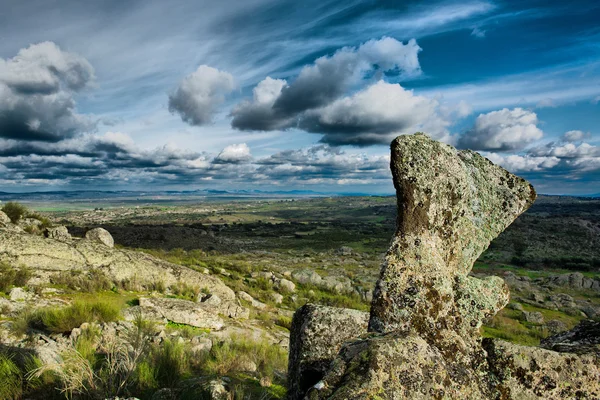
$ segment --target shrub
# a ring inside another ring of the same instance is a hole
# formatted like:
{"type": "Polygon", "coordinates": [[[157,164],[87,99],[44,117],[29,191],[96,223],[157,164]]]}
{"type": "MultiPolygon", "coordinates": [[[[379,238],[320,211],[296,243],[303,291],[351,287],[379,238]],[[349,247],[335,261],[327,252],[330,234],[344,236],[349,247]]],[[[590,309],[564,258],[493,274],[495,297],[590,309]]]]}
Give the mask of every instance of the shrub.
{"type": "Polygon", "coordinates": [[[195,301],[199,294],[201,290],[196,286],[188,285],[187,283],[177,282],[177,284],[170,287],[171,292],[176,296],[182,298],[195,301]]]}
{"type": "Polygon", "coordinates": [[[29,316],[28,325],[29,327],[55,333],[66,333],[86,322],[109,322],[114,321],[118,318],[120,311],[118,307],[111,303],[99,301],[95,302],[88,302],[78,301],[67,307],[61,308],[48,308],[36,310],[29,316]]]}
{"type": "Polygon", "coordinates": [[[0,291],[6,293],[14,286],[25,286],[28,281],[32,276],[31,270],[26,267],[15,268],[6,263],[0,263],[0,291]]]}
{"type": "Polygon", "coordinates": [[[154,347],[151,356],[154,368],[156,369],[154,375],[160,387],[174,388],[184,378],[190,373],[190,361],[183,344],[168,340],[166,340],[159,347],[154,347]]]}
{"type": "Polygon", "coordinates": [[[275,371],[285,371],[287,368],[287,353],[278,346],[273,346],[265,339],[256,341],[250,340],[240,337],[232,337],[232,340],[214,345],[209,354],[202,362],[200,367],[208,374],[219,375],[226,375],[232,372],[240,372],[241,367],[248,361],[254,362],[257,366],[258,371],[261,375],[273,379],[275,371]]]}
{"type": "Polygon", "coordinates": [[[53,284],[65,286],[69,289],[81,292],[95,293],[99,291],[112,289],[114,286],[113,282],[101,269],[93,269],[85,272],[77,271],[63,272],[51,278],[53,284]]]}
{"type": "Polygon", "coordinates": [[[14,202],[8,202],[2,207],[2,211],[10,218],[13,223],[17,223],[19,219],[25,217],[28,213],[28,209],[20,203],[14,202]]]}
{"type": "Polygon", "coordinates": [[[20,398],[22,393],[22,373],[11,357],[8,355],[0,353],[0,398],[8,400],[15,399],[15,400],[20,398]]]}
{"type": "Polygon", "coordinates": [[[95,293],[104,290],[111,290],[114,286],[113,282],[101,269],[93,269],[85,272],[77,271],[63,272],[51,278],[53,284],[65,286],[69,289],[80,292],[95,293]]]}

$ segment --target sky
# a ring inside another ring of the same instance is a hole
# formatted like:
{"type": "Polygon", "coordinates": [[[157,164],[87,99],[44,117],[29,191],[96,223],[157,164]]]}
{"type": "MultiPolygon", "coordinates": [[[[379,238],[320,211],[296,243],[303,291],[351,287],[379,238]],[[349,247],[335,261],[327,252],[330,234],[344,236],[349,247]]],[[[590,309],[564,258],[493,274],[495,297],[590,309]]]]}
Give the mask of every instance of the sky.
{"type": "Polygon", "coordinates": [[[526,0],[417,1],[295,0],[144,0],[83,2],[76,0],[0,0],[0,192],[64,190],[308,190],[344,193],[392,194],[393,188],[389,166],[389,144],[394,137],[420,131],[460,149],[472,149],[514,173],[529,179],[541,194],[600,194],[600,3],[596,0],[552,1],[526,0]]]}

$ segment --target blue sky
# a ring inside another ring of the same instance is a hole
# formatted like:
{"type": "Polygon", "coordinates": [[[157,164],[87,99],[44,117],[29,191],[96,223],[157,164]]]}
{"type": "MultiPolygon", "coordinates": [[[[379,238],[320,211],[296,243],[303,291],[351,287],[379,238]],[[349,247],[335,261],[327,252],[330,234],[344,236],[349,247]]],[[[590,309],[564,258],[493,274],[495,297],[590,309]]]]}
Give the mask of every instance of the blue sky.
{"type": "Polygon", "coordinates": [[[106,1],[102,2],[2,0],[0,11],[0,191],[108,189],[306,189],[344,192],[393,193],[389,168],[389,142],[397,135],[422,131],[457,147],[474,149],[504,167],[531,180],[540,193],[590,194],[600,192],[600,5],[595,1],[330,1],[247,0],[243,1],[106,1]]]}

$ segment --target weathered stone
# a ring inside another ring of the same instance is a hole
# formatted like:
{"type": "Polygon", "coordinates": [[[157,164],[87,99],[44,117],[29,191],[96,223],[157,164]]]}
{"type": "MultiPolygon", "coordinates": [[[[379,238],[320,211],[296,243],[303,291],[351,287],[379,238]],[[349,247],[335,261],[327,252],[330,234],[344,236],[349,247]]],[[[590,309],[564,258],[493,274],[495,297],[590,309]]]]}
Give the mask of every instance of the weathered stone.
{"type": "Polygon", "coordinates": [[[266,309],[267,305],[266,304],[256,300],[252,296],[247,293],[243,291],[239,291],[238,293],[238,297],[242,300],[243,300],[249,303],[254,307],[260,309],[266,309]]]}
{"type": "Polygon", "coordinates": [[[284,291],[292,293],[295,292],[296,286],[292,281],[285,279],[281,279],[276,282],[276,287],[284,291]]]}
{"type": "Polygon", "coordinates": [[[7,214],[2,211],[0,211],[0,225],[7,225],[11,223],[11,221],[7,214]]]}
{"type": "Polygon", "coordinates": [[[305,269],[303,270],[298,270],[293,272],[292,275],[293,279],[302,284],[309,285],[322,285],[322,279],[320,275],[314,271],[309,269],[305,269]]]}
{"type": "Polygon", "coordinates": [[[584,320],[571,330],[557,334],[542,340],[540,346],[555,351],[581,354],[590,353],[595,353],[600,356],[600,321],[584,320]]]}
{"type": "Polygon", "coordinates": [[[271,293],[270,295],[272,299],[275,304],[282,304],[284,298],[281,294],[277,293],[271,293]]]}
{"type": "Polygon", "coordinates": [[[72,239],[70,233],[69,235],[68,229],[64,226],[57,226],[53,227],[47,228],[45,233],[46,237],[62,241],[68,241],[72,239]]]}
{"type": "Polygon", "coordinates": [[[200,328],[217,329],[223,328],[223,320],[213,312],[208,311],[198,303],[186,300],[166,298],[139,298],[140,306],[142,310],[151,310],[161,315],[169,321],[176,323],[184,324],[200,328]]]}
{"type": "Polygon", "coordinates": [[[590,399],[597,398],[600,394],[600,360],[597,355],[588,354],[579,356],[569,353],[563,354],[539,348],[522,346],[495,339],[484,339],[483,345],[488,355],[488,363],[492,368],[490,372],[495,381],[494,383],[498,399],[590,399]]]}
{"type": "Polygon", "coordinates": [[[31,293],[19,287],[15,287],[10,290],[9,297],[11,301],[24,301],[29,300],[33,297],[33,293],[31,293]]]}
{"type": "Polygon", "coordinates": [[[114,247],[114,240],[112,236],[106,229],[98,227],[87,231],[85,235],[86,239],[98,242],[103,244],[109,247],[114,247]]]}
{"type": "Polygon", "coordinates": [[[397,193],[398,209],[397,233],[388,252],[375,290],[369,326],[370,331],[383,332],[411,329],[428,336],[446,336],[445,332],[457,332],[459,347],[464,338],[475,337],[483,319],[494,314],[508,303],[508,290],[502,279],[493,277],[483,280],[467,276],[478,256],[488,247],[489,243],[533,203],[536,196],[534,189],[528,182],[495,165],[477,153],[467,150],[458,152],[450,146],[434,141],[422,134],[398,137],[392,144],[391,168],[397,193]]]}
{"type": "Polygon", "coordinates": [[[544,322],[544,318],[541,312],[531,312],[523,311],[522,313],[522,317],[524,321],[536,324],[543,324],[544,322]]]}
{"type": "Polygon", "coordinates": [[[365,333],[367,329],[368,314],[360,311],[308,304],[298,309],[294,315],[290,332],[290,351],[288,373],[289,388],[288,393],[288,399],[293,400],[302,399],[307,390],[322,378],[344,342],[365,333]]]}
{"type": "Polygon", "coordinates": [[[167,287],[174,286],[182,282],[217,295],[226,303],[235,301],[235,293],[218,278],[203,274],[186,267],[169,263],[144,253],[107,247],[103,244],[89,240],[75,240],[66,242],[10,230],[0,230],[0,261],[7,261],[14,265],[22,265],[28,267],[40,279],[48,280],[51,275],[65,271],[78,271],[101,270],[116,282],[129,282],[144,286],[160,281],[167,287]]]}
{"type": "Polygon", "coordinates": [[[566,331],[567,331],[567,327],[565,323],[559,320],[549,320],[545,325],[548,330],[548,332],[552,335],[566,331]]]}

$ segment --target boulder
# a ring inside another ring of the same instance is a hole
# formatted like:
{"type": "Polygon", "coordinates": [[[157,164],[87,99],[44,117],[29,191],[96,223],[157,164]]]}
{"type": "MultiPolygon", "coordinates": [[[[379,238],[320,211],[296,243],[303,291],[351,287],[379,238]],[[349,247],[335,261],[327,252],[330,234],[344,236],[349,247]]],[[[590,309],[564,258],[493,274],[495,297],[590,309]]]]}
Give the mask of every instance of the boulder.
{"type": "Polygon", "coordinates": [[[563,322],[559,320],[549,320],[545,325],[549,333],[552,335],[563,332],[568,330],[566,324],[563,322]]]}
{"type": "Polygon", "coordinates": [[[46,229],[45,236],[56,240],[65,241],[69,241],[72,239],[70,234],[65,226],[54,226],[56,227],[51,227],[46,229]]]}
{"type": "Polygon", "coordinates": [[[276,288],[280,289],[287,292],[291,293],[295,292],[296,286],[293,282],[287,279],[283,278],[276,281],[276,288]]]}
{"type": "Polygon", "coordinates": [[[302,399],[307,390],[321,379],[330,366],[331,362],[337,354],[343,343],[367,332],[368,314],[360,311],[308,304],[295,311],[290,332],[290,351],[288,369],[288,400],[302,399]]]}
{"type": "Polygon", "coordinates": [[[98,227],[87,231],[85,235],[86,239],[98,242],[103,244],[110,248],[114,247],[114,240],[112,236],[106,229],[98,227]]]}

